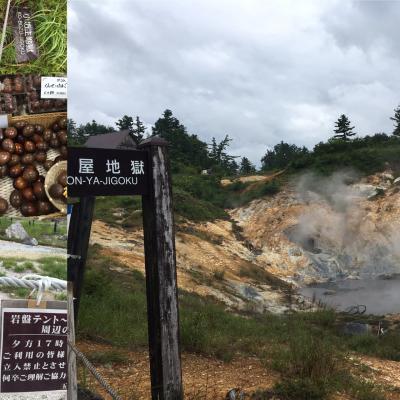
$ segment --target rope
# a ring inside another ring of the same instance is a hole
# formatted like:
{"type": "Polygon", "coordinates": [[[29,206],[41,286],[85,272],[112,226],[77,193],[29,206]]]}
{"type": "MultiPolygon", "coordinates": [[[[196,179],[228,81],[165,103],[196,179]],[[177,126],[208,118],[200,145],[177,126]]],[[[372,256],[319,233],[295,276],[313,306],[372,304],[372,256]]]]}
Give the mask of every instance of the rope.
{"type": "Polygon", "coordinates": [[[86,367],[100,384],[108,393],[113,399],[114,400],[122,400],[122,399],[105,380],[101,375],[91,363],[85,356],[82,352],[81,352],[69,341],[68,340],[68,344],[72,350],[76,355],[83,363],[86,367]]]}
{"type": "Polygon", "coordinates": [[[9,15],[9,11],[11,2],[11,0],[8,0],[5,17],[3,28],[2,36],[0,46],[0,62],[1,62],[3,51],[5,38],[6,34],[8,19],[9,15]]]}
{"type": "Polygon", "coordinates": [[[63,291],[67,289],[67,282],[56,278],[46,277],[41,276],[37,275],[28,275],[22,278],[10,277],[0,277],[0,286],[7,286],[23,288],[34,290],[50,290],[63,291]]]}

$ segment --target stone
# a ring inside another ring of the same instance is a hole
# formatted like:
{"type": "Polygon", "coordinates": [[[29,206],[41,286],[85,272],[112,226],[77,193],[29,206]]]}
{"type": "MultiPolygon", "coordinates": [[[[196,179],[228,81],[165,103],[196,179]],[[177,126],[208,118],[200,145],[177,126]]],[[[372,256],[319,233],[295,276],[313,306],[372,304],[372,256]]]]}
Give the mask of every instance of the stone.
{"type": "Polygon", "coordinates": [[[301,249],[297,247],[293,247],[288,250],[288,252],[289,256],[298,257],[302,256],[303,254],[301,249]]]}
{"type": "Polygon", "coordinates": [[[244,400],[245,398],[245,394],[238,388],[233,389],[229,390],[225,398],[225,400],[244,400]]]}
{"type": "Polygon", "coordinates": [[[394,186],[395,185],[399,185],[400,187],[400,177],[399,177],[397,178],[393,181],[394,186]]]}
{"type": "Polygon", "coordinates": [[[24,241],[31,238],[30,237],[20,222],[17,222],[12,224],[7,228],[5,232],[8,239],[14,239],[22,241],[24,241]]]}
{"type": "Polygon", "coordinates": [[[38,246],[38,241],[34,238],[30,238],[29,236],[29,238],[23,241],[23,245],[24,244],[32,246],[38,246]]]}
{"type": "Polygon", "coordinates": [[[20,222],[17,222],[12,224],[6,229],[5,234],[6,232],[6,237],[11,240],[17,240],[24,244],[32,246],[37,246],[38,242],[35,238],[31,238],[24,228],[20,222]]]}

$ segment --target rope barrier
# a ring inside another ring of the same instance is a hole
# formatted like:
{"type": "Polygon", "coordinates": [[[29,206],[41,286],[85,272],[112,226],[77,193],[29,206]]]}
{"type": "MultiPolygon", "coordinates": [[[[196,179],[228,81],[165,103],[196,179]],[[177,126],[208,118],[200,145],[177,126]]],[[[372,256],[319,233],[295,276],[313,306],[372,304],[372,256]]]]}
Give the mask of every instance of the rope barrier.
{"type": "Polygon", "coordinates": [[[1,61],[3,52],[4,44],[6,33],[8,20],[9,16],[9,12],[10,8],[11,0],[8,0],[5,17],[3,28],[1,41],[0,46],[0,63],[1,61]]]}
{"type": "Polygon", "coordinates": [[[114,400],[123,400],[106,381],[91,363],[85,356],[82,352],[81,352],[69,341],[68,340],[68,344],[71,349],[76,355],[83,363],[85,366],[92,374],[95,378],[100,384],[108,393],[112,398],[114,400]]]}
{"type": "Polygon", "coordinates": [[[13,287],[24,288],[34,290],[50,290],[63,291],[67,289],[67,282],[56,278],[46,277],[41,276],[37,275],[28,275],[22,278],[10,277],[0,277],[0,286],[9,286],[13,287]]]}

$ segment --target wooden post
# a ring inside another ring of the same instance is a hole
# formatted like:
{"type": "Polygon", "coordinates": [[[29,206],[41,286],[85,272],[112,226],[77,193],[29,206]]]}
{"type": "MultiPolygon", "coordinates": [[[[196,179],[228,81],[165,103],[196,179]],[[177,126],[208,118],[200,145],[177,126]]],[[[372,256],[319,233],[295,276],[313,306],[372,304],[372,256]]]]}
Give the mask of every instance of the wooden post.
{"type": "Polygon", "coordinates": [[[82,197],[77,205],[76,203],[73,207],[68,234],[68,253],[70,256],[68,260],[68,281],[73,282],[74,306],[74,311],[75,323],[77,323],[78,314],[83,282],[86,261],[89,242],[94,209],[95,201],[95,197],[82,197]]]}
{"type": "MultiPolygon", "coordinates": [[[[67,358],[68,364],[68,373],[67,377],[68,379],[67,400],[77,400],[77,372],[76,355],[74,351],[68,346],[67,358]]],[[[68,340],[71,344],[75,345],[75,337],[74,314],[73,291],[73,286],[72,282],[68,282],[67,286],[68,318],[68,340]]]]}
{"type": "Polygon", "coordinates": [[[148,194],[142,197],[144,237],[148,321],[149,345],[152,396],[152,400],[182,400],[183,396],[180,349],[176,262],[174,225],[170,174],[167,157],[167,141],[158,137],[152,137],[142,142],[139,147],[148,152],[149,162],[149,171],[148,194]]]}

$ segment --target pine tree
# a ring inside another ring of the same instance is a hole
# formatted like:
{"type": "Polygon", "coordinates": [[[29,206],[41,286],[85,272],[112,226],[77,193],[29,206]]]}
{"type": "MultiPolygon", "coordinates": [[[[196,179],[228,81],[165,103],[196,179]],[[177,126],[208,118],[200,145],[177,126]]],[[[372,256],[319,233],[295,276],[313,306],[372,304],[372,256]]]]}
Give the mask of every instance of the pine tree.
{"type": "Polygon", "coordinates": [[[137,115],[136,119],[135,126],[130,133],[136,144],[139,144],[142,140],[146,131],[146,128],[142,121],[140,121],[140,119],[137,115]]]}
{"type": "Polygon", "coordinates": [[[239,170],[241,174],[249,174],[257,172],[255,167],[250,161],[247,157],[243,157],[241,161],[240,167],[239,170]]]}
{"type": "Polygon", "coordinates": [[[118,130],[129,130],[129,132],[132,132],[134,128],[134,125],[133,118],[129,116],[125,115],[123,117],[116,122],[116,126],[120,129],[118,130]]]}
{"type": "Polygon", "coordinates": [[[394,124],[395,128],[393,132],[393,135],[398,136],[400,137],[400,105],[393,111],[395,112],[394,117],[389,118],[394,121],[394,124]]]}
{"type": "Polygon", "coordinates": [[[153,135],[157,135],[165,139],[169,142],[170,158],[178,169],[178,164],[191,165],[205,169],[209,168],[211,163],[207,148],[207,144],[199,139],[196,135],[188,133],[186,127],[175,117],[173,115],[171,110],[168,109],[164,111],[163,116],[156,121],[152,131],[153,135]]]}
{"type": "Polygon", "coordinates": [[[354,126],[352,127],[350,121],[346,115],[342,114],[335,124],[336,128],[334,131],[335,133],[334,138],[341,139],[345,141],[347,141],[351,139],[349,138],[357,134],[353,132],[354,126]]]}

